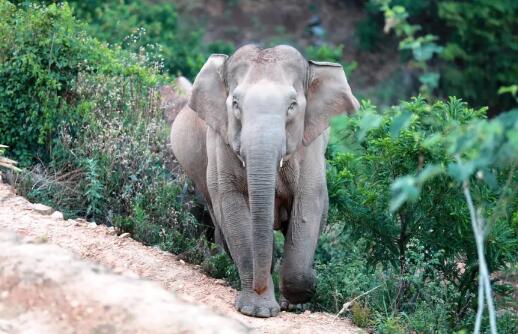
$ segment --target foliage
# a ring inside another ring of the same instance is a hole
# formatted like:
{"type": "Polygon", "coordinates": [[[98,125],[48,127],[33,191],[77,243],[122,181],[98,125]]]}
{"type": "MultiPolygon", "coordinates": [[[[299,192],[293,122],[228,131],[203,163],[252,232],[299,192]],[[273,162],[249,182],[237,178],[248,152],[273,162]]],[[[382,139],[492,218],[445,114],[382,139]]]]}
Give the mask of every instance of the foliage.
{"type": "Polygon", "coordinates": [[[115,2],[104,2],[91,11],[83,10],[78,11],[79,15],[88,20],[91,33],[100,39],[113,44],[119,44],[124,48],[138,53],[140,48],[147,46],[149,56],[163,63],[164,67],[173,74],[182,74],[193,79],[205,61],[206,52],[202,48],[201,38],[204,33],[200,30],[192,30],[181,29],[178,15],[173,4],[165,2],[155,4],[151,6],[147,1],[117,1],[115,2]],[[150,50],[150,45],[154,47],[150,50]]]}
{"type": "MultiPolygon", "coordinates": [[[[88,23],[85,27],[89,35],[93,36],[101,40],[138,54],[144,46],[147,56],[164,66],[165,70],[173,75],[183,75],[192,80],[201,68],[210,53],[229,53],[234,50],[234,45],[230,42],[219,40],[204,43],[202,39],[204,32],[202,27],[192,24],[187,25],[184,19],[179,16],[174,3],[168,2],[153,2],[146,0],[132,1],[128,0],[116,1],[107,1],[97,0],[89,1],[71,0],[67,2],[74,8],[76,17],[88,23]]],[[[32,1],[15,1],[27,5],[32,1]]],[[[46,0],[47,3],[53,3],[53,0],[46,0]]]]}
{"type": "Polygon", "coordinates": [[[421,94],[428,96],[432,94],[434,89],[438,87],[440,73],[430,70],[429,62],[431,61],[435,54],[441,54],[444,48],[436,43],[437,36],[429,34],[417,36],[417,32],[421,30],[421,26],[416,24],[409,24],[408,19],[409,15],[404,6],[390,6],[391,0],[380,1],[381,9],[384,13],[385,17],[385,23],[384,32],[387,33],[393,29],[398,37],[402,38],[399,44],[400,50],[407,50],[411,51],[414,62],[414,66],[423,71],[418,78],[421,84],[420,89],[421,94]]]}
{"type": "Polygon", "coordinates": [[[510,0],[496,0],[457,1],[441,0],[437,1],[425,0],[414,1],[404,0],[369,0],[365,6],[367,17],[359,24],[359,45],[366,45],[368,49],[374,49],[382,40],[380,28],[376,34],[375,27],[381,27],[380,23],[381,15],[385,16],[385,34],[388,28],[395,28],[403,38],[400,46],[405,58],[407,50],[411,50],[414,58],[435,53],[440,54],[440,59],[434,59],[427,63],[426,71],[435,74],[420,78],[421,84],[434,86],[438,82],[438,95],[446,95],[460,96],[476,106],[489,106],[491,110],[498,112],[508,110],[517,103],[511,96],[499,96],[498,91],[500,87],[515,85],[518,74],[518,66],[514,60],[518,54],[518,42],[514,33],[518,27],[517,13],[518,2],[510,0]],[[382,14],[376,12],[375,7],[380,8],[382,14]],[[423,32],[420,36],[415,35],[417,31],[423,32]],[[425,52],[415,53],[417,49],[425,52]]]}
{"type": "MultiPolygon", "coordinates": [[[[512,114],[503,115],[501,121],[489,122],[484,119],[485,109],[476,110],[457,99],[429,104],[420,97],[379,113],[370,103],[364,102],[361,110],[355,117],[335,121],[334,133],[329,155],[328,185],[330,198],[330,224],[342,232],[322,243],[331,245],[334,256],[329,255],[321,275],[342,273],[340,280],[351,283],[352,287],[335,283],[333,294],[351,297],[358,294],[355,289],[366,291],[379,284],[385,287],[368,298],[367,302],[373,310],[372,314],[385,314],[382,318],[385,322],[391,314],[405,313],[408,318],[397,322],[411,328],[429,330],[432,322],[436,324],[436,331],[445,332],[466,325],[463,321],[472,318],[477,286],[478,261],[476,245],[470,229],[470,218],[461,187],[442,171],[442,166],[456,166],[451,172],[459,177],[465,168],[476,168],[470,171],[482,170],[488,185],[480,182],[472,185],[472,191],[481,204],[483,212],[494,217],[487,233],[486,253],[488,265],[492,272],[504,269],[518,253],[517,231],[512,225],[513,212],[518,211],[518,201],[513,196],[518,176],[509,166],[516,156],[514,141],[516,121],[512,114]],[[454,160],[454,153],[446,143],[456,137],[461,148],[480,159],[477,165],[457,166],[454,160]],[[368,254],[367,260],[350,261],[351,248],[343,245],[349,242],[355,244],[368,254]],[[488,165],[488,161],[501,161],[501,165],[488,165]],[[370,274],[361,265],[370,266],[370,274]],[[487,131],[476,132],[477,126],[487,131]],[[498,198],[505,198],[504,203],[498,202],[498,198]]],[[[330,298],[330,287],[323,286],[325,298],[330,298]]],[[[319,279],[325,284],[329,277],[319,279]]]]}
{"type": "Polygon", "coordinates": [[[360,50],[367,52],[372,52],[377,50],[381,44],[383,37],[381,33],[384,25],[384,18],[380,15],[379,5],[373,1],[367,1],[364,5],[365,17],[359,21],[356,27],[357,31],[356,32],[358,46],[360,50]]]}
{"type": "Polygon", "coordinates": [[[56,127],[61,121],[73,125],[79,125],[81,119],[80,114],[73,112],[73,108],[68,105],[76,97],[71,93],[79,70],[87,70],[88,64],[84,63],[85,58],[90,59],[95,63],[100,63],[99,70],[103,69],[102,63],[106,50],[101,44],[85,35],[82,31],[83,26],[77,23],[73,17],[71,9],[66,5],[51,5],[46,8],[31,4],[26,11],[17,10],[15,6],[4,0],[0,0],[0,115],[0,140],[13,148],[12,155],[24,165],[29,164],[34,157],[48,158],[48,149],[56,127]]]}
{"type": "Polygon", "coordinates": [[[489,122],[482,120],[475,122],[450,134],[443,143],[435,137],[433,145],[442,145],[448,148],[449,152],[455,156],[455,161],[448,164],[445,168],[441,165],[429,165],[416,177],[409,175],[400,178],[394,182],[392,188],[396,193],[396,204],[392,206],[392,211],[396,211],[404,202],[417,199],[421,191],[422,184],[435,177],[440,173],[446,173],[452,178],[461,183],[466,201],[467,206],[470,211],[470,218],[478,253],[479,273],[478,309],[474,332],[479,333],[483,314],[484,304],[487,304],[492,334],[497,332],[496,319],[492,293],[490,273],[485,258],[485,238],[488,230],[495,228],[503,216],[511,227],[517,206],[515,202],[518,175],[516,168],[518,161],[518,110],[502,114],[489,122]],[[470,179],[476,174],[477,178],[493,189],[499,188],[499,198],[491,203],[491,210],[480,206],[487,206],[484,199],[479,199],[480,204],[474,203],[471,193],[470,179]],[[503,181],[498,184],[498,176],[495,171],[503,174],[503,181]],[[489,225],[485,222],[487,214],[491,215],[489,225]]]}
{"type": "Polygon", "coordinates": [[[333,62],[342,64],[344,70],[347,75],[350,75],[357,66],[357,62],[352,62],[348,64],[343,64],[343,45],[339,45],[335,47],[331,45],[327,44],[323,44],[319,46],[309,46],[305,51],[307,58],[312,60],[321,61],[333,62]]]}
{"type": "MultiPolygon", "coordinates": [[[[179,176],[168,168],[172,162],[167,148],[168,130],[159,108],[158,83],[165,79],[160,73],[161,68],[143,49],[137,54],[106,45],[82,32],[84,25],[75,19],[69,6],[51,4],[47,6],[33,5],[17,8],[6,2],[0,2],[8,9],[1,13],[7,21],[2,20],[3,39],[11,44],[6,45],[2,66],[2,75],[9,80],[2,82],[1,92],[7,96],[2,102],[2,140],[13,142],[22,157],[33,157],[29,148],[36,147],[45,154],[43,159],[30,170],[20,173],[17,182],[18,190],[29,199],[49,204],[70,216],[81,216],[97,222],[115,226],[147,244],[157,244],[170,251],[181,253],[190,260],[201,262],[205,243],[198,243],[199,237],[207,230],[183,206],[189,204],[179,200],[181,191],[179,176]],[[18,107],[17,114],[8,110],[9,106],[18,107]],[[36,88],[45,89],[41,94],[35,93],[36,88]],[[42,143],[37,143],[40,137],[46,140],[42,143]],[[4,130],[12,128],[17,131],[8,132],[4,130]]],[[[187,203],[193,200],[188,196],[183,196],[187,203]]]]}
{"type": "Polygon", "coordinates": [[[233,51],[234,47],[232,43],[218,40],[207,43],[202,42],[203,29],[192,24],[187,27],[183,24],[182,19],[178,14],[174,4],[169,2],[154,3],[152,4],[148,1],[126,1],[109,2],[99,1],[99,6],[93,7],[84,7],[84,1],[74,1],[79,8],[78,15],[90,23],[90,32],[101,40],[120,45],[124,48],[138,53],[139,49],[146,45],[149,56],[162,62],[165,69],[174,75],[181,74],[193,80],[195,76],[201,68],[210,53],[229,53],[233,51]],[[152,50],[148,46],[153,46],[152,50]]]}
{"type": "Polygon", "coordinates": [[[518,40],[516,34],[518,27],[518,2],[511,0],[478,0],[474,1],[439,1],[437,14],[443,23],[451,33],[445,38],[443,58],[447,62],[443,71],[442,90],[452,95],[462,96],[476,105],[487,105],[501,111],[509,110],[516,102],[509,96],[498,96],[499,87],[516,84],[518,73],[518,65],[516,61],[518,54],[518,40]]]}
{"type": "Polygon", "coordinates": [[[230,257],[223,251],[218,251],[216,246],[214,244],[212,247],[215,254],[205,258],[204,262],[202,264],[203,269],[212,277],[220,279],[224,279],[228,281],[232,287],[238,288],[240,285],[240,281],[238,272],[237,268],[230,257]]]}

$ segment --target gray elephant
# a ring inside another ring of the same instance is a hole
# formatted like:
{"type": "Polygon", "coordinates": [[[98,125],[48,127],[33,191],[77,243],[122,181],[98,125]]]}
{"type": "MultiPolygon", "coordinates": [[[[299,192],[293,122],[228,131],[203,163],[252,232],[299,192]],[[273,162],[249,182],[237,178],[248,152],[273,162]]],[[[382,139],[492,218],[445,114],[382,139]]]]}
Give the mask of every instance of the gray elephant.
{"type": "Polygon", "coordinates": [[[307,302],[314,293],[316,284],[313,267],[313,259],[320,231],[327,218],[328,200],[325,173],[325,152],[328,140],[329,117],[343,113],[353,113],[359,106],[349,87],[342,66],[332,63],[307,61],[296,49],[283,45],[267,49],[247,45],[240,48],[231,56],[215,54],[209,58],[195,79],[188,106],[181,111],[172,126],[171,143],[174,154],[207,201],[220,240],[229,252],[238,269],[242,288],[236,300],[236,308],[247,316],[268,317],[277,315],[280,308],[275,298],[271,274],[274,229],[281,230],[285,238],[280,287],[283,296],[289,303],[296,304],[307,302]]]}

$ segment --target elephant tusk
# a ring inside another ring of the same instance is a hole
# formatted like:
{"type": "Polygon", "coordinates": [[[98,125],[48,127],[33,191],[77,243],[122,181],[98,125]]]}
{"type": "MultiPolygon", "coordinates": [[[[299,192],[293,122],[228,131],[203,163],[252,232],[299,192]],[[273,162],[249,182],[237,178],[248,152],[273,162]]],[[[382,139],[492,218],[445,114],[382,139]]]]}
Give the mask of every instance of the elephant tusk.
{"type": "Polygon", "coordinates": [[[245,162],[240,155],[237,155],[239,160],[241,161],[243,168],[246,168],[246,166],[245,162]]]}
{"type": "Polygon", "coordinates": [[[279,166],[279,168],[282,168],[283,164],[283,159],[281,158],[279,166]]]}

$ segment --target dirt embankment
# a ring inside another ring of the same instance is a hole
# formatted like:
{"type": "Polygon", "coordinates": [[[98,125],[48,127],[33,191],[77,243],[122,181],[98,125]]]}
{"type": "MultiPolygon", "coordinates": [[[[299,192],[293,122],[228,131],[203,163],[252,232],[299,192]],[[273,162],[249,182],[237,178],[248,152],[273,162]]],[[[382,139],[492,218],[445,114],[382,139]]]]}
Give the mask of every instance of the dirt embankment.
{"type": "Polygon", "coordinates": [[[16,195],[11,187],[0,182],[0,333],[217,333],[248,332],[263,333],[355,333],[359,331],[346,320],[335,319],[333,315],[322,313],[310,313],[298,314],[283,312],[278,317],[267,319],[250,318],[236,312],[233,307],[236,291],[223,282],[204,275],[199,267],[186,264],[171,254],[152,247],[145,246],[124,235],[119,236],[111,229],[81,220],[63,220],[59,213],[33,205],[23,198],[16,195]],[[96,263],[93,265],[80,261],[77,257],[96,263]],[[13,232],[24,242],[18,241],[13,232]]]}
{"type": "Polygon", "coordinates": [[[13,233],[0,231],[0,333],[162,333],[166,332],[227,333],[247,333],[247,328],[238,322],[216,314],[205,307],[197,306],[181,301],[153,282],[112,274],[105,268],[78,260],[68,251],[55,245],[42,244],[43,238],[21,241],[13,233]]]}

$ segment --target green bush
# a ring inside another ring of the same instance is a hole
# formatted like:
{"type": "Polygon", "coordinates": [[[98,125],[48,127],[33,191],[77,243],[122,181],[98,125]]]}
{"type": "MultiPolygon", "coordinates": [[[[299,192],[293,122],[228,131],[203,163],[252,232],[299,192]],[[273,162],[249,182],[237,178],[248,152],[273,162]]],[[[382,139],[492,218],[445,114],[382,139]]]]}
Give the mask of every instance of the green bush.
{"type": "MultiPolygon", "coordinates": [[[[180,28],[179,17],[173,4],[164,2],[151,4],[146,1],[118,1],[116,2],[104,2],[92,11],[85,10],[77,12],[89,22],[90,32],[101,40],[118,45],[137,53],[143,47],[147,47],[147,56],[163,64],[164,68],[174,75],[179,73],[193,79],[203,64],[206,58],[206,53],[202,41],[203,31],[199,29],[193,30],[191,26],[189,30],[180,28]],[[150,50],[149,46],[154,46],[150,50]]],[[[79,6],[83,1],[77,1],[79,6]]]]}
{"type": "MultiPolygon", "coordinates": [[[[186,20],[179,16],[174,3],[168,2],[154,2],[147,0],[132,1],[128,0],[118,1],[109,1],[95,0],[91,1],[71,0],[67,1],[74,10],[75,16],[87,23],[84,27],[90,35],[104,41],[135,53],[140,54],[142,47],[146,49],[145,55],[152,61],[163,66],[166,71],[173,75],[183,75],[192,80],[201,68],[208,56],[212,53],[230,53],[234,50],[234,46],[231,42],[218,40],[207,43],[203,41],[203,27],[195,24],[187,24],[186,20]]],[[[30,6],[31,1],[13,1],[24,6],[30,6]]],[[[53,0],[45,0],[46,3],[53,3],[53,0]]]]}
{"type": "Polygon", "coordinates": [[[451,95],[461,96],[475,105],[488,105],[498,111],[506,111],[516,104],[512,97],[498,94],[499,87],[517,84],[518,70],[518,41],[516,34],[518,27],[518,2],[511,0],[478,0],[474,1],[439,1],[437,15],[450,32],[438,35],[445,40],[445,50],[442,56],[446,62],[443,71],[443,78],[441,84],[443,91],[451,95]]]}
{"type": "Polygon", "coordinates": [[[213,250],[216,254],[206,257],[202,265],[204,271],[208,273],[212,277],[220,279],[224,279],[228,281],[232,287],[236,288],[240,288],[240,281],[238,272],[237,268],[230,257],[226,253],[222,252],[217,252],[215,245],[212,245],[213,250]]]}
{"type": "MultiPolygon", "coordinates": [[[[383,4],[388,4],[392,7],[402,6],[406,10],[410,24],[419,27],[419,36],[431,35],[438,38],[437,43],[445,47],[439,59],[432,62],[433,68],[438,70],[441,77],[437,94],[441,96],[460,96],[472,105],[480,107],[489,105],[491,112],[496,113],[508,110],[517,104],[511,96],[498,94],[499,88],[514,85],[518,76],[518,66],[515,60],[518,56],[518,43],[515,32],[518,28],[518,2],[511,0],[440,1],[422,0],[417,1],[403,0],[369,0],[365,6],[367,17],[359,23],[358,29],[359,45],[371,50],[384,40],[381,20],[382,14],[376,11],[376,7],[381,8],[383,4]],[[373,30],[378,26],[378,32],[373,30]]],[[[406,60],[408,51],[402,50],[402,55],[406,60]]],[[[391,22],[386,22],[385,27],[390,26],[391,22]]],[[[418,43],[411,46],[418,47],[418,43]]]]}
{"type": "Polygon", "coordinates": [[[357,41],[359,49],[363,51],[370,52],[374,51],[379,48],[383,40],[382,34],[384,22],[383,17],[380,15],[379,4],[373,1],[367,1],[364,6],[364,10],[366,14],[364,18],[359,21],[356,27],[357,31],[356,32],[357,41]]]}
{"type": "MultiPolygon", "coordinates": [[[[491,124],[484,120],[485,109],[473,110],[457,99],[429,104],[420,97],[380,113],[370,104],[364,103],[359,113],[352,118],[335,120],[333,139],[329,152],[328,184],[330,200],[330,223],[334,230],[343,231],[331,237],[325,234],[317,255],[320,290],[319,302],[333,300],[332,296],[341,296],[337,306],[377,285],[383,286],[366,299],[373,315],[382,314],[381,320],[403,311],[409,318],[400,322],[409,328],[429,332],[447,332],[460,327],[472,316],[477,285],[478,262],[475,243],[470,226],[470,216],[459,184],[430,165],[445,166],[453,162],[454,157],[447,145],[439,144],[443,138],[462,133],[476,122],[491,124]],[[392,184],[402,186],[402,177],[408,174],[423,178],[421,195],[417,201],[418,189],[407,189],[414,200],[401,205],[406,200],[394,195],[392,184]],[[366,258],[350,256],[358,252],[350,244],[367,254],[366,258]]],[[[473,191],[484,213],[494,218],[487,233],[487,259],[491,272],[502,270],[518,255],[517,231],[512,227],[513,212],[518,211],[518,201],[508,193],[518,181],[518,174],[504,165],[482,169],[489,183],[473,183],[473,191]],[[503,196],[507,198],[503,207],[497,200],[503,196]]],[[[480,157],[488,157],[494,141],[487,137],[473,137],[473,132],[467,131],[462,145],[487,144],[480,157]]],[[[505,123],[512,127],[515,122],[511,116],[505,123]]],[[[508,163],[512,163],[511,154],[506,158],[508,163]]]]}
{"type": "Polygon", "coordinates": [[[19,175],[17,182],[19,192],[32,200],[46,203],[65,213],[65,217],[80,216],[101,223],[115,226],[147,244],[157,244],[170,251],[181,253],[190,260],[202,262],[205,243],[197,242],[206,230],[184,207],[179,197],[192,202],[190,196],[181,196],[180,176],[172,173],[169,167],[172,162],[166,145],[169,130],[159,107],[158,84],[167,78],[160,75],[161,67],[148,56],[145,48],[133,53],[116,46],[109,47],[83,32],[85,25],[74,18],[68,5],[26,5],[18,8],[5,1],[1,1],[2,57],[0,65],[1,122],[0,141],[8,143],[13,147],[14,156],[23,158],[26,166],[33,164],[31,169],[19,175]]]}
{"type": "Polygon", "coordinates": [[[207,43],[203,42],[203,28],[195,24],[186,25],[178,14],[174,4],[169,2],[154,3],[146,0],[134,1],[125,1],[109,2],[101,1],[97,6],[85,5],[83,1],[71,1],[78,9],[78,15],[89,23],[90,33],[101,40],[121,46],[136,53],[145,46],[147,50],[147,56],[163,65],[165,70],[174,75],[181,74],[193,80],[196,75],[203,65],[210,53],[230,53],[235,49],[232,43],[219,40],[207,43]]]}
{"type": "Polygon", "coordinates": [[[84,27],[73,18],[69,5],[52,5],[45,7],[30,5],[27,10],[19,10],[8,1],[0,0],[0,141],[11,147],[13,156],[23,165],[29,165],[36,157],[48,161],[50,144],[56,134],[55,130],[60,123],[67,123],[72,127],[81,126],[81,113],[76,112],[73,105],[77,99],[74,90],[77,75],[81,71],[103,70],[103,64],[108,52],[102,44],[83,33],[84,27]],[[90,60],[97,67],[92,69],[85,59],[90,60]]]}

